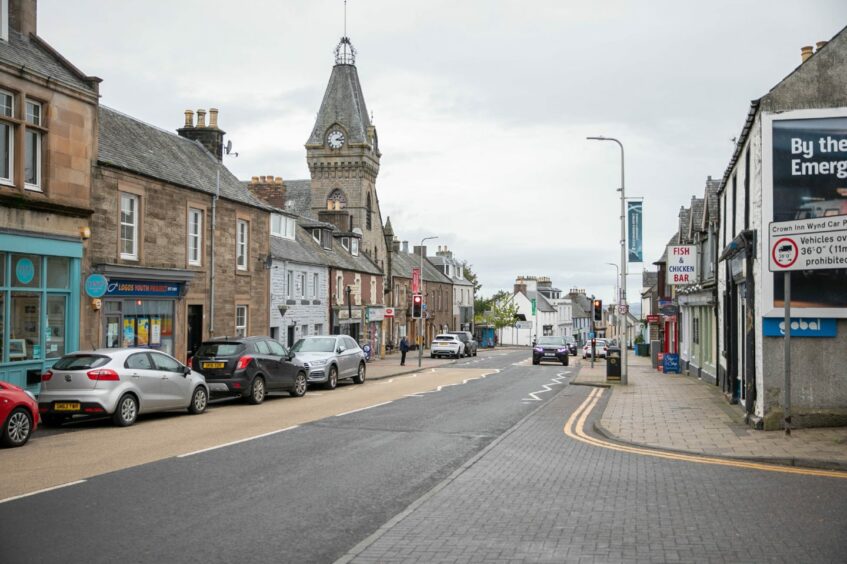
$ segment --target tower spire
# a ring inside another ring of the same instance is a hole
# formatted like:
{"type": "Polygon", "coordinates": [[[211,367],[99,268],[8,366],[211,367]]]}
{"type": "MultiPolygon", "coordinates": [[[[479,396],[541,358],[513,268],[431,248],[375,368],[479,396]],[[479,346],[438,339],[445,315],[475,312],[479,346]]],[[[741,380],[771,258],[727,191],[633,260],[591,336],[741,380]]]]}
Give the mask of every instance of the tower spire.
{"type": "Polygon", "coordinates": [[[335,61],[336,65],[343,64],[355,65],[356,51],[347,35],[347,0],[344,0],[344,34],[335,49],[335,61]]]}

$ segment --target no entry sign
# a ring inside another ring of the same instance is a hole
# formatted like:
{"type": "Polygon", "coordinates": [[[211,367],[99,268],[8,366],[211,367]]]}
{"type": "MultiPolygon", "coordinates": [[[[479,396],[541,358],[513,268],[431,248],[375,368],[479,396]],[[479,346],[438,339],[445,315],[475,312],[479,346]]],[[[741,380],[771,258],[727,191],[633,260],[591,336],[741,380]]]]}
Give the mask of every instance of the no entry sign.
{"type": "Polygon", "coordinates": [[[769,271],[774,272],[783,272],[799,270],[811,270],[847,268],[847,215],[781,222],[772,222],[769,227],[769,271]]]}

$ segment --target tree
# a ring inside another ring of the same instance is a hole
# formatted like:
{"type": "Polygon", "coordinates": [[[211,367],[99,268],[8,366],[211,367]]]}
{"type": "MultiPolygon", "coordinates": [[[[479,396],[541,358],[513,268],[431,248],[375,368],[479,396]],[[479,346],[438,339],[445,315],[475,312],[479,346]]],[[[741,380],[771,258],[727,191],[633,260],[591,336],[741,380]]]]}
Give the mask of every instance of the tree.
{"type": "Polygon", "coordinates": [[[464,271],[464,278],[472,283],[474,288],[474,295],[478,294],[482,287],[478,280],[478,276],[472,271],[472,265],[464,261],[462,264],[464,271]]]}
{"type": "Polygon", "coordinates": [[[518,309],[513,297],[510,293],[500,290],[488,299],[480,298],[475,301],[476,314],[475,319],[476,324],[485,324],[492,325],[497,329],[514,325],[518,309]]]}

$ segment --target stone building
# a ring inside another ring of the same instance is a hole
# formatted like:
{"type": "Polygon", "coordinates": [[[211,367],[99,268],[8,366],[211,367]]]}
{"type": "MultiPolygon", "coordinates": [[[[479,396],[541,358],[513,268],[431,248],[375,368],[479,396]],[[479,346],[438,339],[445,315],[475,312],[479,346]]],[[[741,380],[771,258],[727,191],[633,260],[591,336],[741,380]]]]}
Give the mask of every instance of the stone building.
{"type": "Polygon", "coordinates": [[[224,132],[218,126],[216,109],[209,110],[210,121],[207,127],[204,110],[198,110],[196,125],[192,111],[186,111],[185,124],[175,135],[108,108],[99,108],[99,146],[92,187],[92,206],[98,210],[92,221],[89,260],[84,273],[100,273],[110,280],[100,310],[90,310],[83,320],[81,331],[84,346],[129,346],[156,347],[184,360],[205,340],[210,337],[267,334],[269,325],[270,207],[253,196],[221,163],[224,132]]]}
{"type": "MultiPolygon", "coordinates": [[[[769,223],[847,214],[844,173],[847,137],[847,27],[829,40],[802,49],[801,64],[759,99],[753,101],[718,191],[721,218],[717,290],[719,323],[719,382],[730,401],[740,405],[752,426],[774,430],[784,425],[784,272],[770,272],[769,223]]],[[[792,318],[791,360],[793,426],[847,425],[847,390],[844,367],[847,361],[847,269],[804,270],[792,273],[792,318]]]]}
{"type": "Polygon", "coordinates": [[[37,392],[41,374],[64,354],[82,346],[77,332],[81,313],[90,311],[92,301],[83,297],[81,272],[88,253],[93,205],[91,195],[91,164],[97,152],[97,109],[100,78],[86,76],[37,35],[36,0],[16,0],[0,2],[0,175],[0,379],[37,392]]]}
{"type": "Polygon", "coordinates": [[[443,274],[450,279],[453,285],[453,317],[450,327],[454,330],[460,330],[473,331],[474,311],[474,301],[475,295],[474,284],[466,279],[464,272],[465,266],[463,262],[455,258],[452,251],[446,245],[439,246],[435,256],[429,257],[430,262],[443,274]]]}

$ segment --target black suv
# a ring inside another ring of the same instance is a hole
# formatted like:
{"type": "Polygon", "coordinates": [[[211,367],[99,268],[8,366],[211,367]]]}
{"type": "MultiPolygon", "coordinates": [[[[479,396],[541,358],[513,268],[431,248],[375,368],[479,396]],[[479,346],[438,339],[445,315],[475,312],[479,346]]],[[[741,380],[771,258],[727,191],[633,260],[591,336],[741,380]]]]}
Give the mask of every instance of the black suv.
{"type": "Polygon", "coordinates": [[[269,391],[288,391],[292,397],[301,397],[306,393],[308,380],[309,369],[296,359],[278,342],[268,337],[246,337],[217,339],[204,342],[189,362],[192,369],[204,375],[212,396],[240,396],[251,404],[261,404],[269,391]]]}
{"type": "Polygon", "coordinates": [[[569,363],[569,348],[565,337],[557,336],[541,336],[537,341],[533,347],[532,364],[537,365],[543,361],[549,361],[560,362],[567,367],[569,363]]]}
{"type": "Polygon", "coordinates": [[[464,343],[464,353],[466,357],[477,356],[478,342],[473,339],[473,335],[468,331],[448,331],[447,334],[455,335],[464,343]]]}

